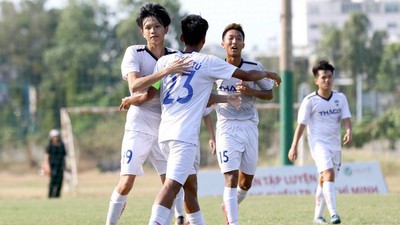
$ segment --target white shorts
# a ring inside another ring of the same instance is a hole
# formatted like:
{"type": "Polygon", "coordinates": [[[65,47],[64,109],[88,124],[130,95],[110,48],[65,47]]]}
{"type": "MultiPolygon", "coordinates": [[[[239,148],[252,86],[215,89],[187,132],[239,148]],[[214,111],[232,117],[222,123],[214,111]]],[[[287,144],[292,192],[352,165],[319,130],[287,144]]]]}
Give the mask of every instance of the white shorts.
{"type": "Polygon", "coordinates": [[[195,162],[200,158],[198,153],[199,149],[198,146],[190,143],[179,141],[166,141],[160,143],[161,149],[168,161],[166,174],[166,178],[174,180],[183,185],[186,181],[189,175],[196,174],[198,168],[199,162],[195,162]]]}
{"type": "Polygon", "coordinates": [[[335,151],[319,148],[317,148],[313,150],[312,154],[311,154],[316,165],[318,173],[321,173],[326,170],[333,168],[335,175],[335,177],[337,177],[339,173],[341,165],[341,151],[335,151]]]}
{"type": "Polygon", "coordinates": [[[126,174],[141,176],[145,175],[142,166],[146,159],[148,158],[156,170],[159,175],[166,174],[167,163],[166,159],[159,148],[157,136],[152,135],[136,131],[125,131],[122,144],[121,153],[121,175],[128,175],[126,174]]]}
{"type": "Polygon", "coordinates": [[[217,122],[216,143],[218,162],[222,173],[231,172],[229,171],[239,170],[244,173],[250,175],[254,175],[257,167],[258,153],[258,129],[257,124],[250,120],[242,121],[217,122]]]}

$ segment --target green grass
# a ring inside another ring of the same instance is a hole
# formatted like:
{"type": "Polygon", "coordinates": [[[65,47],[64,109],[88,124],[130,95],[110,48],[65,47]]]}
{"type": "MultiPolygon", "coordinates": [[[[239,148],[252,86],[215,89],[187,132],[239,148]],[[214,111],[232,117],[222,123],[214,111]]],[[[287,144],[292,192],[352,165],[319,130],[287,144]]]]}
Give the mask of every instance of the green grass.
{"type": "MultiPolygon", "coordinates": [[[[5,225],[78,225],[83,225],[104,224],[105,219],[108,206],[108,196],[99,197],[93,196],[84,196],[80,197],[66,197],[59,199],[47,200],[49,199],[12,199],[2,200],[0,204],[0,224],[5,225]]],[[[311,224],[314,206],[313,200],[312,196],[249,196],[240,206],[240,224],[258,225],[277,224],[311,224]]],[[[398,213],[400,198],[400,194],[391,194],[387,195],[342,195],[338,196],[338,208],[344,224],[400,224],[400,217],[398,213]]],[[[130,197],[126,210],[120,220],[120,225],[126,225],[147,224],[153,197],[149,196],[136,196],[134,195],[130,197]]],[[[224,224],[224,218],[220,209],[221,197],[205,197],[200,199],[201,207],[206,220],[208,224],[213,225],[224,224]]]]}
{"type": "MultiPolygon", "coordinates": [[[[0,225],[104,225],[111,193],[118,181],[119,175],[94,171],[83,172],[79,174],[79,188],[77,194],[63,193],[62,198],[48,200],[46,196],[48,179],[29,171],[29,168],[24,167],[14,171],[0,170],[0,225]]],[[[344,161],[352,161],[379,160],[391,194],[383,195],[337,195],[337,207],[342,220],[342,224],[367,225],[389,225],[400,224],[400,176],[398,172],[400,168],[400,162],[397,156],[377,154],[372,151],[346,151],[344,161]]],[[[239,206],[240,225],[293,225],[312,224],[314,209],[314,196],[250,196],[239,206]]],[[[129,197],[127,206],[118,225],[147,225],[151,210],[151,206],[156,195],[160,188],[160,181],[151,168],[146,168],[147,174],[144,178],[139,176],[129,197]]],[[[223,197],[201,197],[200,204],[203,214],[208,225],[223,225],[225,221],[220,206],[223,197]]],[[[325,215],[327,219],[328,214],[326,209],[325,215]]]]}

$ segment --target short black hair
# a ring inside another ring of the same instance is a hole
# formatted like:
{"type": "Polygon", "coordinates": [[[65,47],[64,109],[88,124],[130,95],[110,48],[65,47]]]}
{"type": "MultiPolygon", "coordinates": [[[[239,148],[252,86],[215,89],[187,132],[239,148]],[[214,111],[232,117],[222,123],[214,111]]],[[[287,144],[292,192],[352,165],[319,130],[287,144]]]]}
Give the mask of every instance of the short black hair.
{"type": "Polygon", "coordinates": [[[205,37],[208,29],[208,23],[205,19],[198,15],[194,15],[192,14],[187,16],[181,21],[181,25],[183,40],[186,44],[191,45],[191,46],[199,44],[201,40],[205,37]]]}
{"type": "Polygon", "coordinates": [[[144,5],[140,8],[139,14],[136,20],[137,23],[141,30],[142,28],[143,30],[143,22],[145,18],[150,17],[154,17],[165,27],[169,26],[171,22],[171,19],[168,13],[164,7],[158,4],[149,3],[144,5]]]}
{"type": "Polygon", "coordinates": [[[325,60],[321,60],[319,61],[318,61],[316,65],[312,68],[312,70],[314,77],[317,77],[318,75],[318,71],[321,70],[327,71],[331,71],[333,75],[333,71],[336,69],[327,61],[325,60]]]}
{"type": "Polygon", "coordinates": [[[228,31],[233,30],[239,31],[242,35],[243,37],[243,41],[245,38],[245,34],[241,25],[236,23],[232,23],[228,25],[227,25],[224,30],[222,34],[222,40],[223,40],[225,36],[228,31]]]}

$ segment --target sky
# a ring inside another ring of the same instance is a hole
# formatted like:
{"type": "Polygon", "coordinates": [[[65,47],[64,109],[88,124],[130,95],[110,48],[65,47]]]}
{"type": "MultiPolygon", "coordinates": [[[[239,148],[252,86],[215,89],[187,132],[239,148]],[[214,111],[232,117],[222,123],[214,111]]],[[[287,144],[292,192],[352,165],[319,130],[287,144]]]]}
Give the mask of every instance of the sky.
{"type": "MultiPolygon", "coordinates": [[[[209,22],[209,29],[207,33],[206,46],[217,45],[221,44],[221,37],[223,29],[230,23],[238,23],[242,25],[246,35],[245,40],[246,46],[244,52],[248,51],[263,52],[267,54],[278,54],[278,47],[280,43],[281,33],[281,25],[280,21],[281,7],[281,1],[277,0],[180,0],[181,4],[181,10],[190,14],[199,14],[209,22]]],[[[292,0],[292,13],[293,17],[292,24],[292,35],[293,45],[301,47],[307,44],[306,27],[306,0],[292,0]]],[[[47,0],[48,7],[60,7],[66,4],[67,0],[47,0]]],[[[117,1],[109,0],[100,0],[109,6],[113,9],[117,8],[117,1]]],[[[17,2],[20,0],[13,0],[12,1],[17,2]]]]}
{"type": "MultiPolygon", "coordinates": [[[[253,50],[256,48],[260,51],[277,51],[277,47],[280,42],[281,34],[281,25],[280,21],[281,9],[281,1],[277,0],[181,0],[182,9],[189,13],[199,14],[208,21],[209,27],[206,44],[221,44],[222,32],[226,25],[233,22],[242,24],[245,34],[245,42],[246,46],[245,50],[253,50]]],[[[306,0],[292,0],[292,16],[293,14],[292,26],[293,46],[303,46],[307,44],[306,28],[306,0]]]]}

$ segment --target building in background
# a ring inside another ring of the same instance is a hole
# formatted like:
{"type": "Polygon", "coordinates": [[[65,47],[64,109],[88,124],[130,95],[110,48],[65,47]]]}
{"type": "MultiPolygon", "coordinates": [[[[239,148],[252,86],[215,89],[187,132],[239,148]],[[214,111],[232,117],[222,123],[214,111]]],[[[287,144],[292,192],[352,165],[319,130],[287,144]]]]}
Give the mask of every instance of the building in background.
{"type": "Polygon", "coordinates": [[[332,26],[342,29],[350,13],[354,11],[359,11],[368,16],[371,24],[370,31],[371,33],[378,30],[383,30],[387,31],[390,42],[400,41],[400,0],[309,0],[307,3],[307,44],[313,46],[318,43],[322,36],[320,29],[322,24],[332,26]]]}

